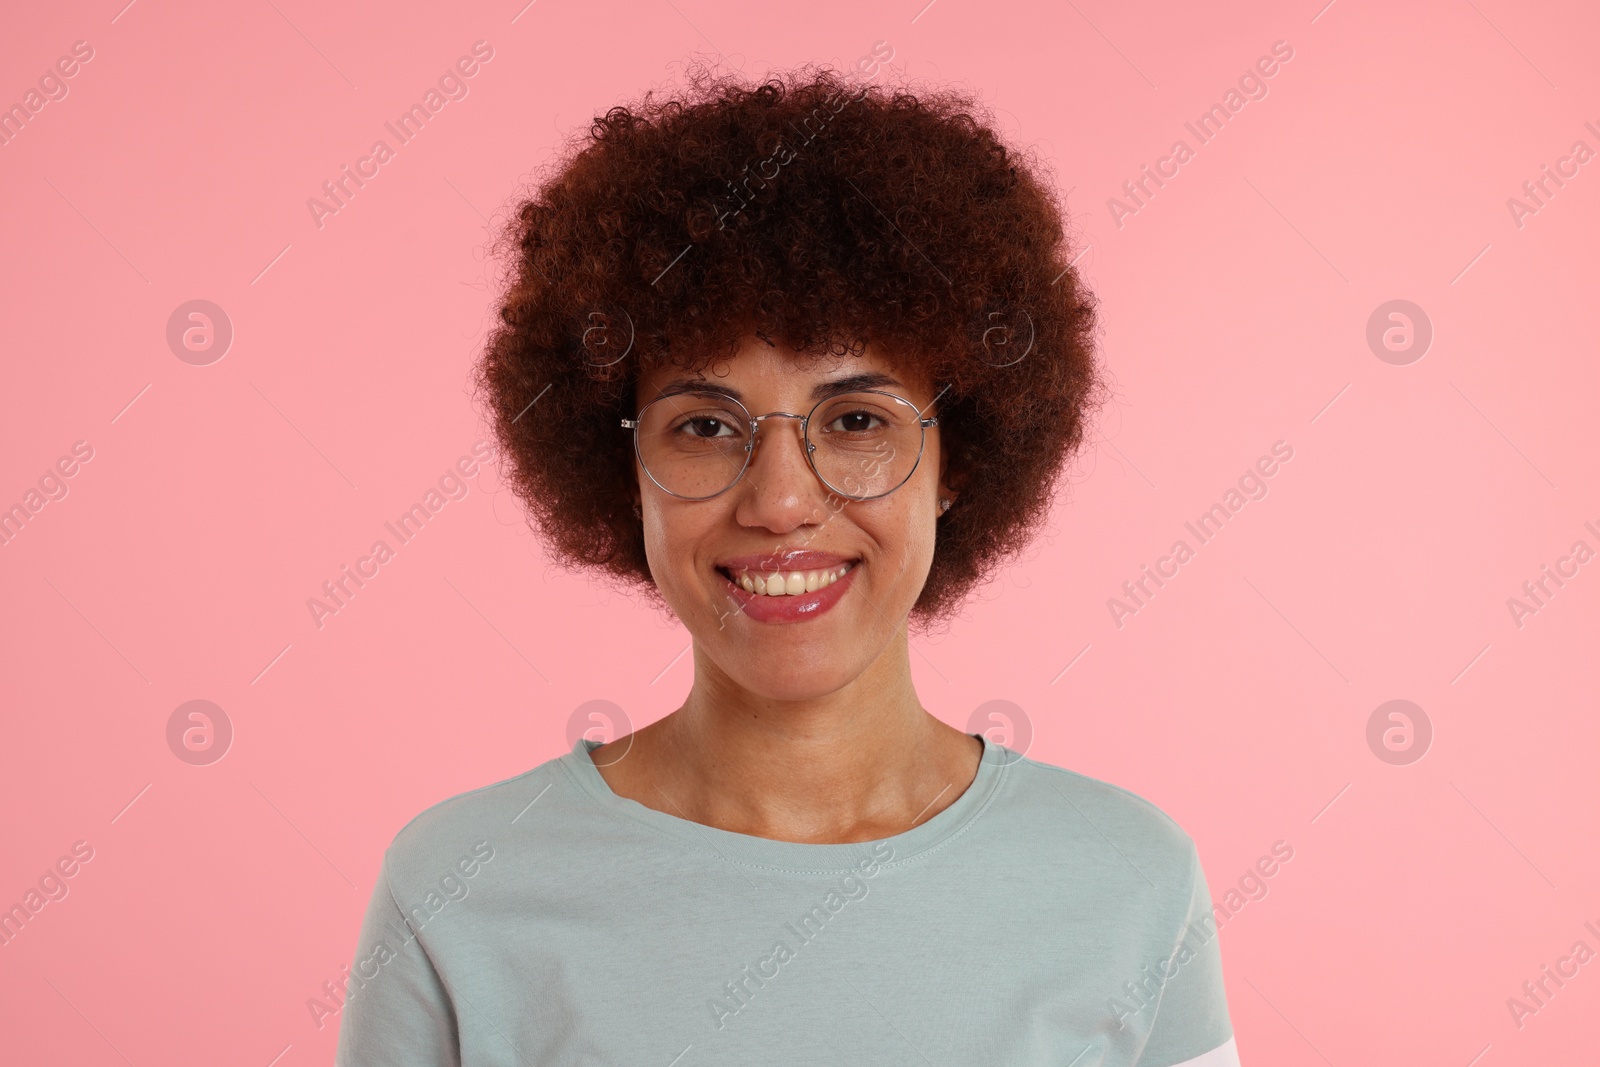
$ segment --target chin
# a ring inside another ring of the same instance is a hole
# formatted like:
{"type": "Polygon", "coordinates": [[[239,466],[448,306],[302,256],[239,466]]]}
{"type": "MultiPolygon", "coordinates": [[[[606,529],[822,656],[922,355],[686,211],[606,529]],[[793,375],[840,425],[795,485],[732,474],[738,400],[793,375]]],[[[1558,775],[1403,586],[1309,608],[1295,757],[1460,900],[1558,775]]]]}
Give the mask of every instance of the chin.
{"type": "Polygon", "coordinates": [[[759,650],[735,648],[724,645],[729,658],[718,663],[726,675],[746,690],[775,701],[796,701],[813,700],[827,696],[848,684],[862,673],[864,665],[834,657],[820,657],[829,665],[821,670],[807,657],[800,659],[774,648],[769,654],[759,650]]]}
{"type": "Polygon", "coordinates": [[[776,686],[761,678],[745,680],[741,683],[751,692],[774,702],[803,702],[824,699],[853,680],[847,677],[842,677],[830,683],[821,682],[814,678],[803,682],[797,680],[793,686],[776,686]]]}

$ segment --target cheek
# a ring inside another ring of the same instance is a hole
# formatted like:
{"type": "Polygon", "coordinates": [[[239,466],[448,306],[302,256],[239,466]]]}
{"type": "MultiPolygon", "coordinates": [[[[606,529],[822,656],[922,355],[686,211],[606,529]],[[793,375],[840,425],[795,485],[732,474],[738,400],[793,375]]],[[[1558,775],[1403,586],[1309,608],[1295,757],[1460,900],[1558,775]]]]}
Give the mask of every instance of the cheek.
{"type": "Polygon", "coordinates": [[[669,598],[680,590],[701,588],[704,584],[698,571],[701,554],[699,547],[711,538],[713,528],[718,520],[717,509],[707,501],[691,505],[658,505],[654,508],[647,508],[643,521],[643,530],[647,561],[655,582],[669,598]]]}
{"type": "Polygon", "coordinates": [[[939,527],[937,503],[937,480],[931,477],[925,491],[908,502],[911,506],[907,515],[903,519],[907,542],[907,555],[912,562],[920,584],[926,577],[934,558],[939,527]]]}
{"type": "Polygon", "coordinates": [[[912,481],[883,502],[884,506],[869,513],[859,513],[856,521],[874,544],[874,551],[880,559],[880,580],[896,584],[919,584],[924,580],[934,554],[936,527],[931,517],[932,488],[918,485],[915,476],[912,481]]]}
{"type": "Polygon", "coordinates": [[[675,568],[681,567],[685,554],[683,545],[675,539],[677,532],[671,527],[670,520],[664,520],[659,516],[652,517],[648,513],[644,520],[644,536],[648,564],[655,583],[667,592],[679,583],[675,568]]]}
{"type": "Polygon", "coordinates": [[[937,522],[932,516],[931,505],[928,505],[926,514],[920,512],[908,519],[910,530],[911,550],[916,561],[916,572],[921,580],[925,579],[935,553],[937,530],[937,522]]]}

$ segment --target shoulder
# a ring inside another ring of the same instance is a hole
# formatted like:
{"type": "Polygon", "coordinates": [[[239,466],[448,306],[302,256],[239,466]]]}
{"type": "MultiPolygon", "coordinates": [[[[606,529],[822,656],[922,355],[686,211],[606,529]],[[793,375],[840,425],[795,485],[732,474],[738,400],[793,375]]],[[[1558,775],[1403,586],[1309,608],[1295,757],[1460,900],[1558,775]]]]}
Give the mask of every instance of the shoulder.
{"type": "Polygon", "coordinates": [[[1006,750],[1006,758],[1015,761],[1007,770],[1013,809],[1019,813],[1018,824],[1045,851],[1059,850],[1077,857],[1098,857],[1107,869],[1127,874],[1131,871],[1146,881],[1165,886],[1188,885],[1199,866],[1196,845],[1190,834],[1169,814],[1153,802],[1129,789],[1062,767],[1006,750]]]}
{"type": "Polygon", "coordinates": [[[492,861],[514,839],[525,845],[529,829],[543,822],[529,814],[538,806],[553,807],[572,791],[571,780],[561,765],[566,756],[554,758],[518,775],[452,796],[423,809],[398,830],[384,854],[384,866],[392,888],[437,883],[442,877],[459,875],[492,861]]]}

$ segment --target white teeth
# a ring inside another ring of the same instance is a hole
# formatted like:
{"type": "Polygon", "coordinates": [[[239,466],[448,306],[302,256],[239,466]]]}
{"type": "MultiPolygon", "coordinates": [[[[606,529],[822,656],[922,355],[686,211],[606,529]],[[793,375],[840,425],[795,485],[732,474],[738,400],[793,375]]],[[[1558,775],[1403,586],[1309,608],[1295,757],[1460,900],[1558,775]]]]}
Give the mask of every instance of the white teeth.
{"type": "Polygon", "coordinates": [[[819,590],[836,581],[854,567],[855,563],[848,563],[831,569],[800,572],[778,572],[752,574],[747,571],[739,573],[737,583],[749,593],[772,596],[799,595],[819,590]]]}

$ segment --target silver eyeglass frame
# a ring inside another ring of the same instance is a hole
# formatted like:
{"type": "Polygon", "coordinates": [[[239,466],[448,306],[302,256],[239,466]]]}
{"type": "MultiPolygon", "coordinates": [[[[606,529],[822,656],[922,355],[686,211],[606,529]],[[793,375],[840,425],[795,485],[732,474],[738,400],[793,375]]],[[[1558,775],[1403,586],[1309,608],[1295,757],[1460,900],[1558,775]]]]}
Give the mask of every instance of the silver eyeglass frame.
{"type": "Polygon", "coordinates": [[[632,430],[635,455],[647,476],[662,491],[678,499],[697,501],[713,499],[736,486],[749,468],[761,421],[775,417],[800,419],[806,460],[816,478],[829,492],[849,500],[864,501],[880,499],[894,492],[908,482],[918,467],[926,446],[926,429],[939,425],[939,416],[921,417],[919,410],[917,422],[921,429],[917,457],[901,482],[882,493],[864,498],[840,491],[827,482],[816,468],[813,456],[816,446],[809,438],[809,422],[821,406],[842,396],[866,393],[887,396],[917,411],[916,405],[905,398],[885,390],[859,389],[821,399],[806,415],[776,411],[753,417],[742,402],[724,393],[699,393],[688,390],[665,394],[654,399],[641,410],[634,419],[621,418],[621,427],[632,430]],[[647,411],[656,404],[680,396],[702,396],[732,403],[744,412],[749,430],[749,438],[744,447],[744,461],[739,471],[726,487],[716,493],[701,497],[684,496],[664,487],[650,471],[642,456],[638,432],[647,411]]]}

